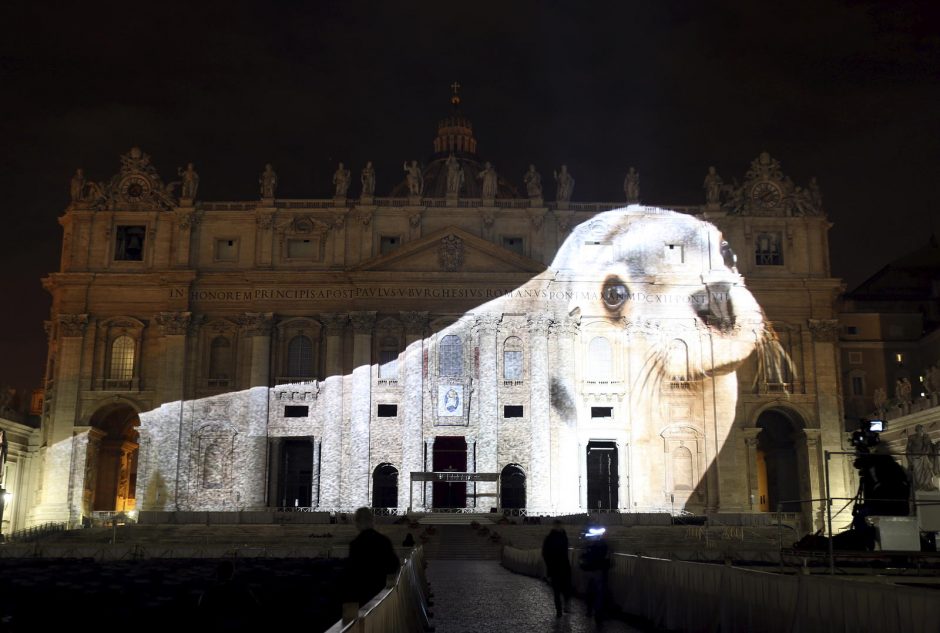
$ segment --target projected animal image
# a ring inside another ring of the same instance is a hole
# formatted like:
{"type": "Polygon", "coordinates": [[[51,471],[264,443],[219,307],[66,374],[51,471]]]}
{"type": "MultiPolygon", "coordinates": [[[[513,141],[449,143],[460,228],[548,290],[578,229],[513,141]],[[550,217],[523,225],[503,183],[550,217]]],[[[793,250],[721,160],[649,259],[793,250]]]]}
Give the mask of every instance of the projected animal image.
{"type": "Polygon", "coordinates": [[[166,507],[171,493],[159,504],[146,492],[156,477],[164,490],[178,490],[174,503],[190,509],[219,509],[222,505],[271,506],[279,463],[271,443],[273,435],[312,438],[313,464],[302,505],[326,511],[377,503],[400,511],[450,507],[484,512],[498,506],[553,513],[602,509],[638,511],[708,510],[743,503],[749,487],[743,476],[744,444],[734,423],[739,389],[736,373],[750,357],[754,373],[779,373],[788,362],[758,304],[737,272],[735,255],[716,226],[687,214],[636,205],[599,214],[572,229],[548,268],[523,285],[465,313],[447,315],[447,305],[430,318],[430,334],[412,342],[395,359],[358,365],[345,375],[328,376],[314,385],[261,388],[215,397],[204,403],[183,403],[142,414],[142,436],[180,454],[160,460],[142,448],[141,473],[146,505],[166,507]],[[410,473],[439,471],[501,473],[501,482],[439,483],[412,482],[410,473]],[[303,416],[282,419],[285,392],[303,398],[303,416]],[[378,417],[377,406],[396,399],[394,416],[378,417]],[[379,377],[391,375],[397,392],[379,385],[379,377]],[[214,490],[199,482],[213,472],[214,490]]]}

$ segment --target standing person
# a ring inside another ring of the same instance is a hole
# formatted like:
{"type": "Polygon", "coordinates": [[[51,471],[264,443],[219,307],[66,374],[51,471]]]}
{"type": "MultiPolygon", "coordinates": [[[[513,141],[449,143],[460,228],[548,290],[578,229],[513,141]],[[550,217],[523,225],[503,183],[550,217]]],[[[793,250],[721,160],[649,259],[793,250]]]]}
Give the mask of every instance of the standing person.
{"type": "Polygon", "coordinates": [[[386,576],[398,571],[400,562],[389,538],[374,530],[374,519],[371,509],[363,507],[356,510],[354,517],[359,533],[349,546],[349,555],[345,572],[345,601],[350,602],[356,601],[361,605],[365,604],[386,586],[386,576]]]}
{"type": "Polygon", "coordinates": [[[602,527],[591,527],[584,534],[584,543],[580,560],[580,567],[585,573],[587,582],[586,590],[587,616],[591,618],[592,614],[598,623],[602,620],[607,583],[607,577],[610,564],[609,548],[605,537],[606,529],[602,527]]]}
{"type": "Polygon", "coordinates": [[[568,556],[568,538],[560,520],[556,519],[553,523],[552,529],[544,539],[542,547],[542,556],[545,562],[547,573],[552,585],[556,612],[556,617],[562,617],[563,607],[565,612],[569,611],[569,607],[571,595],[571,568],[568,556]],[[562,595],[564,599],[564,605],[562,601],[562,595]]]}

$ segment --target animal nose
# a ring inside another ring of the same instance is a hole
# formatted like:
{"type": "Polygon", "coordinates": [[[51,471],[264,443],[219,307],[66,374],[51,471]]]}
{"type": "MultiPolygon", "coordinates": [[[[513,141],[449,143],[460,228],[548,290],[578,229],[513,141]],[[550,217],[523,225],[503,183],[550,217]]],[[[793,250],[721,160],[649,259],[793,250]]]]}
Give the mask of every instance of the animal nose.
{"type": "Polygon", "coordinates": [[[714,282],[705,285],[704,289],[697,291],[691,295],[693,305],[697,314],[705,324],[723,331],[729,330],[734,326],[735,320],[733,305],[730,297],[731,284],[726,282],[714,282]]]}

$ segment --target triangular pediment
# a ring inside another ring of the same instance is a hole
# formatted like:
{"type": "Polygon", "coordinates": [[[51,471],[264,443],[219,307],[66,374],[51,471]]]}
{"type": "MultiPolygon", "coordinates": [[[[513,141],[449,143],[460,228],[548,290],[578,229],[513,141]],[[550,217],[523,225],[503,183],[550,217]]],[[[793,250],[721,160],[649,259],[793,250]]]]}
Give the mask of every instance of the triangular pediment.
{"type": "Polygon", "coordinates": [[[457,227],[449,226],[404,244],[393,252],[366,260],[352,270],[357,271],[412,272],[497,273],[540,273],[547,267],[540,262],[501,247],[457,227]]]}

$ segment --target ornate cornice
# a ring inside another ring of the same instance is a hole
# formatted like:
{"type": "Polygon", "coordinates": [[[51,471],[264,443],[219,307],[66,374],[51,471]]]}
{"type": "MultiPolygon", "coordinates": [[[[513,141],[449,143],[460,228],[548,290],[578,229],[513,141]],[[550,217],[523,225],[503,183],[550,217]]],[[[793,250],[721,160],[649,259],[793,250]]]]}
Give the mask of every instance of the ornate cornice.
{"type": "Polygon", "coordinates": [[[474,331],[481,336],[488,336],[495,335],[502,318],[502,314],[498,313],[484,313],[476,315],[473,326],[474,331]]]}
{"type": "Polygon", "coordinates": [[[341,336],[349,319],[348,315],[344,313],[320,313],[320,320],[324,327],[327,336],[341,336]]]}
{"type": "Polygon", "coordinates": [[[189,312],[161,312],[154,316],[154,321],[159,325],[164,336],[175,335],[186,335],[188,330],[192,314],[189,312]]]}
{"type": "Polygon", "coordinates": [[[57,319],[58,321],[58,329],[60,336],[67,337],[82,337],[88,322],[88,314],[59,314],[57,319]]]}
{"type": "Polygon", "coordinates": [[[543,313],[529,313],[527,317],[528,330],[531,335],[546,336],[553,321],[552,317],[550,315],[543,313]]]}
{"type": "Polygon", "coordinates": [[[350,321],[356,334],[371,334],[376,320],[376,311],[359,311],[355,312],[350,312],[348,315],[350,321]]]}
{"type": "Polygon", "coordinates": [[[239,319],[240,323],[245,329],[247,336],[270,336],[274,320],[273,313],[247,312],[239,319]]]}
{"type": "Polygon", "coordinates": [[[428,325],[429,316],[427,311],[400,311],[399,314],[401,320],[404,324],[406,334],[424,336],[428,325]]]}
{"type": "Polygon", "coordinates": [[[808,327],[813,335],[814,340],[821,342],[835,342],[838,340],[839,328],[839,321],[836,319],[808,319],[808,327]]]}
{"type": "Polygon", "coordinates": [[[565,317],[561,320],[556,320],[551,323],[550,330],[553,335],[560,337],[573,337],[578,333],[580,324],[580,315],[576,317],[565,317]]]}

